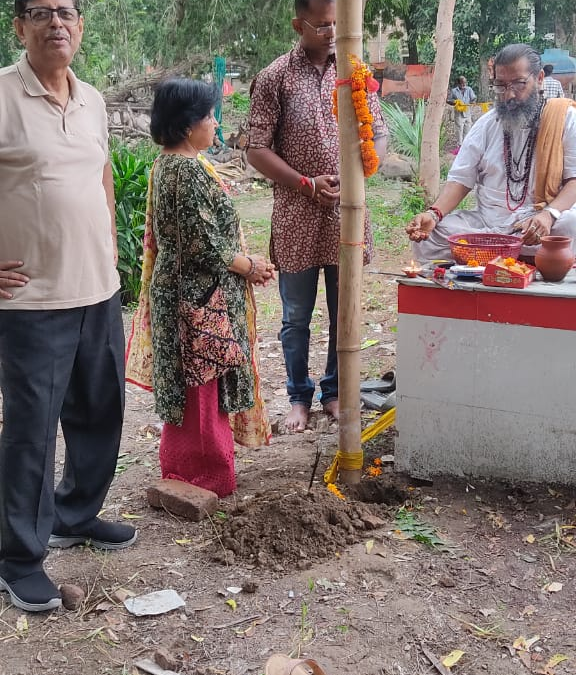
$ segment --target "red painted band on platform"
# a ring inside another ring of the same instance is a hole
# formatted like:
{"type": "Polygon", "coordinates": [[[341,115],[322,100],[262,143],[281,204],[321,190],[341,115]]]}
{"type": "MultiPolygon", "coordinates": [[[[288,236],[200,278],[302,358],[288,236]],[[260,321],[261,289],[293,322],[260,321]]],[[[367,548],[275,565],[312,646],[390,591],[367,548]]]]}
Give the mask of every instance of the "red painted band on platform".
{"type": "Polygon", "coordinates": [[[448,290],[418,286],[411,286],[400,284],[398,290],[398,314],[407,314],[518,325],[576,331],[576,298],[566,298],[504,293],[448,290]]]}

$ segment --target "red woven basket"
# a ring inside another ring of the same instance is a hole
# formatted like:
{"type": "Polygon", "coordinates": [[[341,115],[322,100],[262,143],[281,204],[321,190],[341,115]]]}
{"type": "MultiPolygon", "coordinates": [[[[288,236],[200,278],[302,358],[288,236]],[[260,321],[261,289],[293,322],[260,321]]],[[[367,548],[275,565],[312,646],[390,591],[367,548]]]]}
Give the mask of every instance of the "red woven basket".
{"type": "Polygon", "coordinates": [[[492,234],[486,234],[482,233],[476,234],[466,233],[468,234],[457,234],[449,236],[448,240],[453,258],[459,264],[466,265],[472,260],[477,261],[481,266],[485,266],[489,262],[497,256],[518,258],[522,245],[521,239],[510,235],[492,234]]]}

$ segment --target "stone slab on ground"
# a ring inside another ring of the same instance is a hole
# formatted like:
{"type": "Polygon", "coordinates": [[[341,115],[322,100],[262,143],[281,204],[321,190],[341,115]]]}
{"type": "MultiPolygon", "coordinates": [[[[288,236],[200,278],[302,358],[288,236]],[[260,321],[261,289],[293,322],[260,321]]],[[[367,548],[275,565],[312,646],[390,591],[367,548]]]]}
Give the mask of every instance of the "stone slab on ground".
{"type": "Polygon", "coordinates": [[[196,522],[200,521],[207,516],[214,514],[218,507],[218,497],[214,492],[180,481],[169,479],[163,479],[147,489],[148,502],[153,508],[165,509],[170,512],[196,522]]]}

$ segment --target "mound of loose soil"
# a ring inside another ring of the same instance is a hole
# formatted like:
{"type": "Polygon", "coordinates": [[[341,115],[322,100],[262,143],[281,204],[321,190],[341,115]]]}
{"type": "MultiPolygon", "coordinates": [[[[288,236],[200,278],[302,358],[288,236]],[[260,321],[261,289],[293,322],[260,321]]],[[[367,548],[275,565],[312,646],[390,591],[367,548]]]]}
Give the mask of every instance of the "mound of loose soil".
{"type": "Polygon", "coordinates": [[[256,494],[252,500],[236,508],[220,526],[218,549],[213,551],[215,559],[229,562],[235,557],[259,566],[278,567],[287,564],[304,569],[313,561],[327,557],[358,541],[364,531],[385,525],[386,521],[382,517],[387,515],[386,505],[398,503],[399,489],[390,490],[390,501],[383,499],[384,490],[380,492],[381,498],[369,505],[353,501],[343,501],[328,491],[322,490],[308,494],[297,487],[292,490],[270,490],[256,494]]]}

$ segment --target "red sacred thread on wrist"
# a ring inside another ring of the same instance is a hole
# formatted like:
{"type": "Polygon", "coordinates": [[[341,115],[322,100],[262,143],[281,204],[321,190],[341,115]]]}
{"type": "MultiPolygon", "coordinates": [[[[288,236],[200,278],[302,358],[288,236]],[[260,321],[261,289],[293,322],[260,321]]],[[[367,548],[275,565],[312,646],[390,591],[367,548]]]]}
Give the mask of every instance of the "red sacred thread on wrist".
{"type": "Polygon", "coordinates": [[[439,221],[443,219],[444,215],[441,210],[438,207],[432,206],[428,208],[428,210],[434,213],[435,213],[439,220],[439,221]]]}
{"type": "Polygon", "coordinates": [[[314,187],[311,178],[305,176],[301,176],[299,181],[301,186],[303,187],[307,186],[308,187],[315,192],[314,187]]]}

